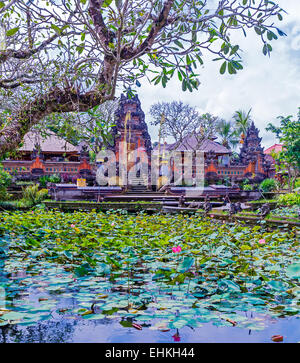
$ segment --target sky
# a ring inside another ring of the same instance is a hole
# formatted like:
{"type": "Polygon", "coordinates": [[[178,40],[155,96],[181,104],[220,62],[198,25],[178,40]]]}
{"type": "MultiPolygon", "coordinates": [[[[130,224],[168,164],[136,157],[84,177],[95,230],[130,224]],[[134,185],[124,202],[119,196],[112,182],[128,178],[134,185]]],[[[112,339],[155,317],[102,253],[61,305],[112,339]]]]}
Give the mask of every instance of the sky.
{"type": "Polygon", "coordinates": [[[296,115],[300,106],[300,0],[277,0],[278,4],[287,12],[282,22],[277,21],[278,27],[286,33],[288,37],[281,37],[277,40],[272,41],[273,50],[270,57],[262,55],[262,44],[254,31],[248,32],[246,39],[242,36],[235,39],[243,51],[242,55],[244,69],[235,75],[220,75],[219,70],[221,63],[217,62],[206,61],[204,67],[199,71],[201,86],[191,94],[188,90],[184,93],[181,89],[181,84],[175,77],[168,83],[166,87],[150,85],[146,79],[142,82],[142,86],[137,90],[153,142],[158,140],[158,129],[150,125],[151,118],[149,111],[152,104],[160,102],[182,101],[196,107],[202,114],[207,112],[230,121],[236,110],[242,109],[247,111],[252,107],[252,116],[262,138],[262,145],[266,148],[278,142],[272,133],[264,131],[269,122],[279,125],[278,116],[296,115]]]}

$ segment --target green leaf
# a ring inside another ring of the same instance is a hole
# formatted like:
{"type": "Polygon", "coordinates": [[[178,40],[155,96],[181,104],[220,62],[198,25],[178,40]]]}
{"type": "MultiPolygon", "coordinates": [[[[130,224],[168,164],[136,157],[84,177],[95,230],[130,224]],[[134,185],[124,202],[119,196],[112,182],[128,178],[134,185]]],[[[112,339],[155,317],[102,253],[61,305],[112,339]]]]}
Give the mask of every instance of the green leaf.
{"type": "Polygon", "coordinates": [[[220,280],[219,283],[220,286],[224,286],[229,290],[236,292],[240,292],[240,286],[236,283],[232,281],[228,280],[220,280]]]}
{"type": "Polygon", "coordinates": [[[237,45],[233,47],[230,53],[230,56],[234,55],[239,49],[239,45],[237,45]]]}
{"type": "Polygon", "coordinates": [[[59,27],[54,24],[51,24],[51,28],[59,35],[61,35],[62,31],[59,27]]]}
{"type": "Polygon", "coordinates": [[[192,257],[187,257],[185,256],[183,260],[179,265],[178,270],[178,272],[183,273],[190,269],[194,263],[195,261],[196,260],[192,257]]]}
{"type": "Polygon", "coordinates": [[[174,43],[178,46],[182,48],[184,48],[183,44],[178,40],[175,40],[174,43]]]}
{"type": "Polygon", "coordinates": [[[299,279],[300,277],[300,263],[296,263],[288,266],[286,270],[286,275],[291,278],[295,278],[299,279]]]}
{"type": "Polygon", "coordinates": [[[229,74],[236,74],[237,73],[235,68],[234,67],[230,61],[228,64],[228,70],[229,74]]]}
{"type": "Polygon", "coordinates": [[[90,268],[89,264],[85,263],[86,264],[83,264],[76,268],[74,272],[77,275],[75,276],[81,277],[87,275],[89,272],[90,268]]]}
{"type": "Polygon", "coordinates": [[[226,72],[227,62],[225,61],[222,65],[220,69],[220,73],[223,74],[226,72]]]}
{"type": "Polygon", "coordinates": [[[276,281],[272,280],[273,281],[269,281],[268,284],[271,288],[277,291],[283,291],[287,289],[287,284],[284,283],[280,281],[276,281]]]}
{"type": "Polygon", "coordinates": [[[16,28],[11,29],[6,32],[6,36],[10,37],[11,36],[12,36],[18,32],[19,28],[20,27],[16,27],[16,28]]]}
{"type": "Polygon", "coordinates": [[[112,0],[105,0],[102,6],[103,8],[104,6],[104,8],[109,6],[112,2],[112,0]]]}

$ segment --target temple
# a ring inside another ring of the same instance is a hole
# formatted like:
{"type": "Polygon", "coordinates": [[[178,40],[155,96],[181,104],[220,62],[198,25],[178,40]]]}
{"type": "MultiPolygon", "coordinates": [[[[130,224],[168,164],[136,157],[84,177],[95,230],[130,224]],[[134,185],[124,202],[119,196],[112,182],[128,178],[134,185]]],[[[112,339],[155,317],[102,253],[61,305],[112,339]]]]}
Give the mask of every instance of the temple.
{"type": "Polygon", "coordinates": [[[126,180],[121,181],[125,185],[132,186],[131,184],[136,185],[140,182],[145,185],[149,185],[150,165],[152,146],[151,139],[145,119],[145,115],[141,108],[141,104],[137,95],[130,98],[122,94],[120,99],[119,106],[115,114],[116,124],[112,130],[114,142],[112,146],[108,146],[116,154],[117,174],[119,178],[121,172],[120,167],[121,163],[126,165],[126,174],[127,174],[131,171],[135,174],[130,179],[126,176],[126,180]],[[141,169],[145,169],[145,173],[141,173],[141,169]]]}
{"type": "MultiPolygon", "coordinates": [[[[171,144],[164,143],[153,148],[141,104],[137,95],[132,97],[122,94],[120,100],[119,106],[115,114],[115,125],[112,130],[114,143],[108,147],[116,155],[116,175],[115,184],[130,187],[141,183],[150,188],[155,184],[155,186],[165,184],[162,180],[164,170],[168,169],[170,173],[168,183],[174,183],[174,166],[170,160],[162,160],[165,155],[174,151],[181,153],[183,161],[185,151],[202,151],[204,155],[204,171],[205,179],[211,183],[228,179],[233,182],[238,182],[247,179],[259,182],[270,176],[274,173],[274,167],[264,153],[259,135],[259,131],[252,122],[246,134],[241,141],[243,145],[238,158],[233,158],[231,150],[217,142],[215,138],[203,139],[199,142],[196,136],[185,137],[182,142],[171,144]],[[159,172],[157,176],[161,180],[158,184],[151,179],[151,155],[159,153],[159,172]],[[129,181],[120,179],[121,169],[125,159],[126,173],[133,173],[129,181]]],[[[2,162],[4,169],[16,175],[17,178],[27,180],[36,179],[40,176],[53,174],[68,175],[72,178],[86,178],[91,185],[95,185],[96,173],[99,163],[90,161],[88,147],[86,146],[78,147],[74,146],[52,133],[45,139],[31,132],[25,136],[24,145],[19,149],[18,158],[14,159],[7,159],[2,162]]],[[[195,166],[193,163],[192,172],[192,179],[196,176],[195,166]]],[[[184,167],[183,162],[180,166],[184,174],[184,167]]],[[[105,160],[96,160],[101,162],[105,160]]]]}
{"type": "Polygon", "coordinates": [[[239,163],[247,166],[244,172],[244,176],[247,178],[253,178],[256,182],[260,182],[269,176],[271,170],[272,164],[266,157],[264,150],[261,146],[261,142],[262,138],[259,137],[259,130],[255,126],[253,121],[248,129],[248,130],[242,147],[240,151],[239,159],[239,163]]]}

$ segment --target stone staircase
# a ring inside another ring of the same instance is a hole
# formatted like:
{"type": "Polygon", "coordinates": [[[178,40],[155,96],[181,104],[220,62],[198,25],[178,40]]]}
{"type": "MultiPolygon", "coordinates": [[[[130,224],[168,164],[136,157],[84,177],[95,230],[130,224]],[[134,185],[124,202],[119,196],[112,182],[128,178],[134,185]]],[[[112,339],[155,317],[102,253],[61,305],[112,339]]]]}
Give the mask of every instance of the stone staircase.
{"type": "Polygon", "coordinates": [[[141,176],[142,177],[136,177],[131,179],[131,183],[128,187],[128,191],[129,190],[132,192],[137,193],[146,192],[148,189],[148,181],[145,177],[141,176]]]}

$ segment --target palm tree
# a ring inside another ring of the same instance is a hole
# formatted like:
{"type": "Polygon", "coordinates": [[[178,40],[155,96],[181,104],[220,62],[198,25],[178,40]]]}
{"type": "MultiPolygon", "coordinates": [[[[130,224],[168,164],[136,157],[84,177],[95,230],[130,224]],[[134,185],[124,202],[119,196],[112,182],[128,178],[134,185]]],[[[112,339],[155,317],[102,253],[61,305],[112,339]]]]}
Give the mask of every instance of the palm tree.
{"type": "Polygon", "coordinates": [[[226,147],[228,148],[232,148],[234,149],[237,145],[239,141],[238,136],[237,130],[235,129],[235,125],[229,121],[221,120],[218,124],[216,129],[217,133],[221,140],[221,144],[226,147]]]}
{"type": "Polygon", "coordinates": [[[233,118],[235,122],[238,129],[239,134],[243,134],[244,136],[246,134],[252,120],[251,113],[252,109],[251,109],[247,112],[243,110],[238,110],[234,113],[233,118]]]}

